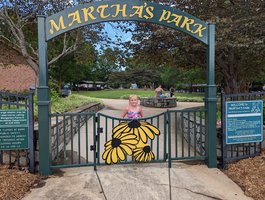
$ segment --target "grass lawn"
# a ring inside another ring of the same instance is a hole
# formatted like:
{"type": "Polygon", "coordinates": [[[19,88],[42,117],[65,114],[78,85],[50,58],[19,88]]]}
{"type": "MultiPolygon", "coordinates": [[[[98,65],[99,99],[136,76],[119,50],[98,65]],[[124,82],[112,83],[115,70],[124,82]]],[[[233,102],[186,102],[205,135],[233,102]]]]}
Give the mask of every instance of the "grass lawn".
{"type": "MultiPolygon", "coordinates": [[[[90,97],[100,98],[119,99],[128,99],[129,95],[134,94],[138,95],[140,97],[153,97],[155,96],[155,92],[152,90],[143,90],[139,89],[135,90],[125,89],[117,89],[115,90],[110,90],[90,91],[85,91],[73,92],[76,94],[82,95],[90,97]]],[[[205,93],[175,93],[175,97],[176,97],[178,101],[184,101],[203,102],[204,94],[205,93]]],[[[165,93],[170,93],[166,91],[165,93]]]]}

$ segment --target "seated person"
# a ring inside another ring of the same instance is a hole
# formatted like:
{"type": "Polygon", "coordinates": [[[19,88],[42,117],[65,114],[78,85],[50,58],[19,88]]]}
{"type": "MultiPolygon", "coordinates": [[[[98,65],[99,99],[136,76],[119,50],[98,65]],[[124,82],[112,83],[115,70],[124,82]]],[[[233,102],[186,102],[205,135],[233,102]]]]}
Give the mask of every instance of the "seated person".
{"type": "Polygon", "coordinates": [[[160,98],[163,93],[163,90],[161,85],[160,85],[155,89],[156,97],[159,98],[160,98]]]}

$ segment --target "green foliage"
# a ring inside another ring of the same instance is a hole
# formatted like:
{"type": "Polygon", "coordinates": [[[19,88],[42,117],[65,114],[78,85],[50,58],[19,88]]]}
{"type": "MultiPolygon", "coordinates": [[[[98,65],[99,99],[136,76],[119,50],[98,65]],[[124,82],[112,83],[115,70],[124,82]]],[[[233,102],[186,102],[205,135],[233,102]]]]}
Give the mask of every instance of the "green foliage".
{"type": "MultiPolygon", "coordinates": [[[[57,98],[56,93],[54,96],[54,98],[51,98],[51,112],[54,113],[59,113],[68,112],[74,109],[82,106],[87,105],[91,103],[101,103],[103,102],[99,99],[85,96],[76,94],[73,94],[68,97],[64,98],[57,98]]],[[[37,100],[37,96],[34,96],[34,119],[37,120],[38,118],[38,111],[37,100]]]]}
{"type": "Polygon", "coordinates": [[[165,67],[165,69],[161,70],[161,76],[162,84],[168,86],[166,87],[170,87],[172,86],[176,87],[176,82],[177,84],[180,80],[180,71],[177,69],[173,67],[165,67]]]}
{"type": "Polygon", "coordinates": [[[150,88],[153,84],[157,84],[160,82],[160,78],[159,71],[137,67],[131,69],[121,72],[115,72],[110,75],[108,83],[109,85],[114,86],[121,85],[119,84],[130,86],[131,83],[135,83],[139,86],[137,87],[142,87],[146,86],[150,88]]]}
{"type": "Polygon", "coordinates": [[[52,88],[50,91],[50,98],[52,102],[59,101],[60,97],[59,93],[54,89],[52,88]]]}
{"type": "Polygon", "coordinates": [[[60,98],[60,99],[51,103],[51,112],[54,113],[61,113],[65,112],[70,111],[79,107],[85,105],[92,103],[102,103],[102,101],[98,99],[94,98],[90,98],[85,96],[74,94],[73,94],[68,97],[64,98],[60,98]]]}
{"type": "MultiPolygon", "coordinates": [[[[126,99],[132,94],[138,95],[140,97],[155,97],[155,92],[152,90],[146,90],[138,89],[134,90],[124,89],[118,90],[120,89],[116,90],[111,90],[91,91],[86,91],[78,92],[79,95],[81,95],[98,98],[121,99],[126,99]]],[[[203,102],[204,94],[198,93],[175,93],[175,95],[178,101],[188,101],[199,102],[203,102]]],[[[169,92],[164,92],[167,93],[169,92]]]]}

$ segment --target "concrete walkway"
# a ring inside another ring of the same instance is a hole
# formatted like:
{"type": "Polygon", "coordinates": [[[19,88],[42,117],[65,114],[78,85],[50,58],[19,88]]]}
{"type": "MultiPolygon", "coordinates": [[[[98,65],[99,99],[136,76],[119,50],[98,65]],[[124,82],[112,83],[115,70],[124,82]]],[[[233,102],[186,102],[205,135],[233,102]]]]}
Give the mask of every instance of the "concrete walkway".
{"type": "MultiPolygon", "coordinates": [[[[212,199],[233,200],[241,200],[250,199],[243,194],[243,191],[222,172],[218,169],[210,169],[202,163],[192,164],[188,163],[174,162],[171,169],[168,168],[166,163],[148,164],[135,164],[123,165],[101,166],[95,171],[90,167],[63,169],[56,172],[49,178],[44,181],[41,187],[33,189],[23,200],[63,200],[67,199],[74,200],[148,200],[208,200],[212,199]]],[[[129,101],[121,100],[113,100],[103,99],[106,108],[99,112],[112,116],[119,117],[122,111],[126,106],[129,101]]],[[[165,109],[151,108],[147,108],[143,107],[145,118],[165,111],[165,109]]],[[[173,109],[180,109],[201,106],[201,103],[184,103],[178,102],[178,107],[173,109]]]]}

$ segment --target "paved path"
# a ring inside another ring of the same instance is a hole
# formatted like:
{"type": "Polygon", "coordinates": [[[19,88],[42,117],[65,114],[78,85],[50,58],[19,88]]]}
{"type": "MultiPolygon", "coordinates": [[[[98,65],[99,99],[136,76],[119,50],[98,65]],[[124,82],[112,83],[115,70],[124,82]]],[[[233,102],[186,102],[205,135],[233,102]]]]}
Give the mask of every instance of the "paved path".
{"type": "MultiPolygon", "coordinates": [[[[160,164],[138,164],[107,166],[100,166],[96,172],[92,167],[74,168],[60,170],[56,172],[48,179],[44,180],[43,186],[32,190],[23,200],[90,200],[209,200],[213,199],[224,200],[245,200],[252,199],[245,196],[240,188],[218,169],[210,169],[205,165],[201,163],[193,165],[177,162],[173,164],[171,169],[168,168],[166,163],[160,164]]],[[[100,112],[113,116],[120,116],[122,110],[127,105],[127,101],[121,100],[103,100],[107,107],[100,112]]],[[[163,112],[166,109],[146,108],[144,106],[143,110],[145,117],[151,116],[157,113],[163,112]]],[[[178,109],[190,107],[196,107],[202,105],[195,103],[184,103],[178,102],[178,109]]]]}

